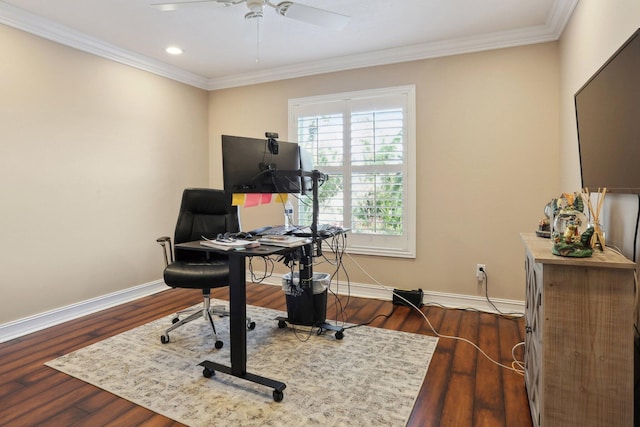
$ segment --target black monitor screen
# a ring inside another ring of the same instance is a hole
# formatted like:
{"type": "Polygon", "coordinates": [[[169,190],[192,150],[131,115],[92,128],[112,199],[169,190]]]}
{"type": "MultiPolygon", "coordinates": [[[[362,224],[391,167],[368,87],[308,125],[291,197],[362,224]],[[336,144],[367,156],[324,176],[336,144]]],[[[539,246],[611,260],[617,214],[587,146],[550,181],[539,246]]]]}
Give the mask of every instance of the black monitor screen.
{"type": "Polygon", "coordinates": [[[297,172],[300,168],[298,143],[277,142],[277,149],[274,150],[268,139],[260,139],[234,136],[222,135],[223,178],[224,182],[224,190],[229,193],[297,193],[301,192],[300,178],[297,172]]]}
{"type": "MultiPolygon", "coordinates": [[[[312,172],[314,169],[314,164],[312,156],[309,152],[300,146],[300,167],[302,171],[307,172],[312,172]]],[[[302,182],[303,184],[301,192],[304,194],[312,191],[313,187],[313,182],[311,177],[307,176],[302,178],[302,182]]]]}

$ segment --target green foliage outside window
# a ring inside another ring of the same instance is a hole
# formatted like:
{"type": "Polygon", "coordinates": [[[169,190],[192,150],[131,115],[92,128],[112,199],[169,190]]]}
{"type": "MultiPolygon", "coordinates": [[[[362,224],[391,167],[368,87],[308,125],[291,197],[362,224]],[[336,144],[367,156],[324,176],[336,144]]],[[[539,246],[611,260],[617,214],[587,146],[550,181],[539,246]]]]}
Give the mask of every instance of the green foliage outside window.
{"type": "MultiPolygon", "coordinates": [[[[319,203],[322,208],[318,222],[351,228],[353,233],[368,234],[403,235],[403,174],[401,170],[403,159],[402,110],[391,110],[387,111],[370,111],[351,114],[351,141],[349,146],[345,147],[343,141],[343,119],[341,114],[310,117],[300,117],[298,121],[298,142],[313,154],[315,167],[329,174],[329,180],[319,188],[319,203]],[[346,184],[342,178],[345,172],[350,174],[351,179],[346,184]],[[345,201],[345,185],[350,188],[349,199],[345,201]],[[345,169],[344,157],[351,160],[345,169]],[[350,211],[350,219],[345,218],[345,213],[350,211]],[[350,208],[345,211],[345,202],[350,208]]],[[[300,223],[311,223],[311,205],[300,204],[300,223]]]]}

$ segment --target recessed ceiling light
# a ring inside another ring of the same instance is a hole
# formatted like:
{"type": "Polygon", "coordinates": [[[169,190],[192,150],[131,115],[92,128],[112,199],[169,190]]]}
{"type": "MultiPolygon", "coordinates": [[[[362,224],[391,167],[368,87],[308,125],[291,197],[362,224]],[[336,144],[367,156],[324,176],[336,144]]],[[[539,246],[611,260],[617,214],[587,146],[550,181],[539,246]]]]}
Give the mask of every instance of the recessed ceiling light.
{"type": "Polygon", "coordinates": [[[170,46],[165,49],[166,52],[172,55],[179,55],[183,53],[182,49],[176,46],[170,46]]]}

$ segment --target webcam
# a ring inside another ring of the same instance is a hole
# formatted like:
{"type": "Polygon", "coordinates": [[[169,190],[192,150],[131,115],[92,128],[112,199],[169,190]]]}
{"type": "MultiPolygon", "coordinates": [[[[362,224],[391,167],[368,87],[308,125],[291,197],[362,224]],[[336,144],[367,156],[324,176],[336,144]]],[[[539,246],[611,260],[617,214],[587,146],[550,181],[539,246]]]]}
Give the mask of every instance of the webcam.
{"type": "Polygon", "coordinates": [[[265,132],[265,136],[268,140],[268,148],[270,153],[274,155],[278,155],[279,148],[278,141],[276,140],[279,136],[279,134],[274,132],[265,132]]]}

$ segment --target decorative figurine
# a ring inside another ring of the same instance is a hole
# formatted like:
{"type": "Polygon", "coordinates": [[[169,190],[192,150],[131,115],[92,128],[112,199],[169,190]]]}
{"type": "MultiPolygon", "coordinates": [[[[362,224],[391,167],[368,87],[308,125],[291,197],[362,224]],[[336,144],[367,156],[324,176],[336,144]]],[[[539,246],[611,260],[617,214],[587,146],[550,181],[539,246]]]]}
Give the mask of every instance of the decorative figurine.
{"type": "Polygon", "coordinates": [[[546,205],[544,209],[545,217],[539,221],[538,228],[536,232],[537,237],[550,238],[551,234],[551,218],[552,218],[556,203],[556,199],[554,199],[546,205]]]}
{"type": "Polygon", "coordinates": [[[590,243],[594,232],[594,228],[590,226],[585,232],[580,235],[577,234],[577,228],[574,224],[570,224],[564,234],[554,232],[552,238],[553,240],[552,253],[556,255],[567,257],[574,257],[578,258],[591,256],[594,253],[590,243]]]}
{"type": "Polygon", "coordinates": [[[553,242],[552,253],[556,255],[568,257],[588,257],[592,255],[593,251],[591,245],[591,240],[594,233],[594,228],[587,225],[587,217],[583,212],[584,208],[583,193],[564,193],[557,201],[554,213],[553,232],[551,237],[553,242]]]}
{"type": "Polygon", "coordinates": [[[583,213],[584,207],[583,199],[580,193],[563,193],[561,197],[557,199],[556,205],[554,211],[553,231],[563,234],[570,223],[576,226],[578,235],[584,232],[587,227],[587,216],[583,213]]]}

